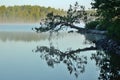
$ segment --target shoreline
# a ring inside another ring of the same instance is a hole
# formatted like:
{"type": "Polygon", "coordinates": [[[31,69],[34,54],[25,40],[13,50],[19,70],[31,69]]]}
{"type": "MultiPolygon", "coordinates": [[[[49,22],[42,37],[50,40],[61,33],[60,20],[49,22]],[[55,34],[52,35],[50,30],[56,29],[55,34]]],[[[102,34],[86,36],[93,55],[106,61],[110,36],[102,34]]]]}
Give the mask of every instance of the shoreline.
{"type": "Polygon", "coordinates": [[[115,54],[120,55],[120,44],[119,46],[120,43],[112,39],[106,38],[104,39],[102,39],[95,42],[97,48],[100,49],[101,49],[106,52],[115,54]]]}

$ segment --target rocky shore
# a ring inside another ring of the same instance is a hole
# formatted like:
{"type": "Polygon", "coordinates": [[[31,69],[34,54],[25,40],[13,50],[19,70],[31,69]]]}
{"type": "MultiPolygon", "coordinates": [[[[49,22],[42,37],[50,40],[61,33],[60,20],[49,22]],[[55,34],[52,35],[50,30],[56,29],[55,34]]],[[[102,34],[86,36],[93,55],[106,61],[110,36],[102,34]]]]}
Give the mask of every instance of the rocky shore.
{"type": "Polygon", "coordinates": [[[106,52],[108,52],[118,54],[120,55],[120,43],[116,41],[111,39],[105,38],[106,39],[102,39],[95,42],[96,46],[98,49],[102,49],[106,52]]]}
{"type": "Polygon", "coordinates": [[[85,35],[86,39],[93,42],[94,43],[95,43],[97,49],[101,49],[108,53],[112,53],[119,54],[120,56],[120,40],[119,42],[111,39],[106,36],[107,32],[107,31],[93,30],[80,30],[82,31],[77,31],[80,33],[85,35]]]}

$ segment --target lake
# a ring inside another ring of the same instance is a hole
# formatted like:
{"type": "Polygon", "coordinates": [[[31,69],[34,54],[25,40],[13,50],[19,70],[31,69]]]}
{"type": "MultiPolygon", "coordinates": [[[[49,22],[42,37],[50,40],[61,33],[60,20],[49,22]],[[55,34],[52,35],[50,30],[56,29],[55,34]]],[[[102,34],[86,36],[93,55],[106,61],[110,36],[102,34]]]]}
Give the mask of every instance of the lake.
{"type": "Polygon", "coordinates": [[[95,49],[90,50],[92,46],[93,47],[97,47],[96,46],[92,41],[104,38],[104,36],[102,35],[85,34],[75,33],[59,32],[61,33],[37,33],[31,30],[36,26],[35,24],[23,25],[18,25],[20,24],[14,25],[9,25],[5,24],[7,25],[0,25],[0,80],[120,80],[120,56],[113,54],[109,53],[105,53],[102,49],[97,50],[95,49]]]}

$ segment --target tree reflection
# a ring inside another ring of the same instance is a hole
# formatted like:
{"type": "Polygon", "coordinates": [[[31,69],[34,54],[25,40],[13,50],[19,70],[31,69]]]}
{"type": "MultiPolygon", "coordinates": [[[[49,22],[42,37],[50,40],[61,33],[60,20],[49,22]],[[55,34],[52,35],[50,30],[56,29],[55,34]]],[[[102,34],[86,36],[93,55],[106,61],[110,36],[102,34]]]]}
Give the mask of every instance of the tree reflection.
{"type": "MultiPolygon", "coordinates": [[[[47,65],[53,68],[57,64],[64,63],[66,66],[70,74],[74,74],[77,78],[80,73],[84,73],[85,71],[85,67],[88,62],[87,60],[87,56],[83,55],[81,56],[79,55],[81,51],[96,50],[97,48],[92,46],[87,48],[82,49],[70,50],[64,52],[59,50],[60,49],[55,49],[52,45],[51,47],[41,46],[42,47],[37,47],[35,51],[33,52],[38,53],[39,51],[41,59],[45,60],[47,63],[47,65]]],[[[95,60],[97,66],[99,67],[100,71],[98,79],[101,80],[120,80],[120,56],[112,53],[113,54],[109,53],[108,55],[107,51],[105,54],[105,52],[101,50],[97,50],[97,53],[92,54],[90,58],[92,59],[90,60],[95,60]]]]}
{"type": "MultiPolygon", "coordinates": [[[[63,51],[59,49],[56,49],[53,45],[52,47],[52,42],[50,42],[50,47],[46,46],[37,46],[35,50],[34,51],[35,53],[39,53],[41,58],[42,59],[46,61],[47,65],[53,68],[54,68],[56,64],[58,64],[62,63],[66,65],[67,69],[71,75],[72,74],[75,75],[77,78],[80,73],[84,73],[85,71],[85,66],[86,66],[88,62],[88,58],[86,54],[80,55],[81,52],[84,51],[96,50],[98,52],[91,54],[90,59],[95,61],[97,67],[99,67],[99,72],[100,70],[98,80],[120,80],[120,55],[116,55],[116,54],[101,50],[101,49],[100,45],[94,45],[97,47],[90,46],[92,47],[88,47],[81,49],[79,48],[75,50],[71,50],[63,51]]],[[[87,41],[89,42],[89,40],[91,41],[95,41],[92,39],[95,39],[89,36],[85,36],[87,41]]],[[[98,38],[94,38],[97,40],[98,40],[98,38]]],[[[51,40],[51,37],[48,39],[51,40]]]]}
{"type": "Polygon", "coordinates": [[[35,51],[35,53],[39,52],[40,53],[40,57],[45,60],[46,60],[46,61],[48,65],[49,66],[54,68],[55,65],[60,63],[64,63],[65,64],[67,68],[70,73],[70,74],[74,74],[77,78],[79,74],[79,73],[83,73],[85,70],[85,66],[87,63],[87,56],[82,56],[84,55],[80,56],[77,54],[81,52],[81,51],[96,50],[96,47],[90,46],[92,47],[85,48],[83,49],[71,50],[63,52],[57,49],[55,49],[52,45],[50,48],[45,46],[40,46],[42,47],[37,47],[35,51]]]}
{"type": "MultiPolygon", "coordinates": [[[[118,55],[114,53],[112,53],[106,50],[103,50],[100,44],[98,44],[100,45],[96,44],[97,49],[97,53],[91,55],[91,60],[95,60],[96,64],[100,69],[100,71],[98,79],[101,80],[120,80],[120,55],[118,55]]],[[[85,34],[86,40],[90,41],[94,41],[95,39],[95,41],[106,38],[106,36],[99,35],[93,36],[91,37],[90,35],[92,34],[85,34]]]]}
{"type": "Polygon", "coordinates": [[[120,80],[120,56],[113,53],[106,53],[108,52],[104,53],[104,52],[99,50],[97,53],[98,54],[92,54],[91,60],[92,59],[94,59],[96,61],[96,65],[100,68],[99,80],[120,80]]]}

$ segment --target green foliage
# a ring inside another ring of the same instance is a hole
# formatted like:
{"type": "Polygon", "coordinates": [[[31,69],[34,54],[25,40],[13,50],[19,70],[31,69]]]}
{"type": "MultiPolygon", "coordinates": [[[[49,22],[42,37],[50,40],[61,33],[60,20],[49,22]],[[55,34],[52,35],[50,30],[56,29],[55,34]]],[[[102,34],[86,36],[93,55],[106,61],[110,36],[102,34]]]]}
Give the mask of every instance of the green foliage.
{"type": "Polygon", "coordinates": [[[94,2],[92,4],[92,8],[97,9],[97,15],[99,16],[99,20],[101,20],[103,25],[107,25],[108,23],[108,26],[110,22],[111,23],[117,19],[119,19],[120,17],[120,0],[93,0],[94,2]]]}
{"type": "Polygon", "coordinates": [[[66,13],[64,11],[59,9],[59,10],[49,7],[48,8],[37,6],[26,5],[22,6],[11,6],[7,7],[3,6],[0,6],[0,23],[11,22],[26,22],[24,23],[28,22],[32,22],[41,21],[39,20],[45,18],[48,13],[53,12],[55,14],[63,15],[66,13]]]}
{"type": "Polygon", "coordinates": [[[88,15],[87,14],[85,10],[85,7],[84,6],[80,6],[77,2],[73,5],[70,5],[69,9],[68,9],[66,18],[66,22],[68,22],[72,24],[75,23],[79,23],[79,20],[83,20],[86,21],[87,17],[84,15],[88,15]]]}
{"type": "Polygon", "coordinates": [[[114,21],[110,27],[108,27],[108,35],[112,38],[116,40],[120,40],[120,19],[119,19],[115,21],[114,21]]]}
{"type": "Polygon", "coordinates": [[[40,28],[35,28],[36,32],[40,32],[53,31],[57,31],[62,30],[65,26],[67,28],[68,27],[76,29],[81,29],[73,24],[76,23],[80,23],[81,19],[82,20],[86,21],[87,17],[85,16],[87,15],[85,9],[85,7],[83,6],[78,5],[77,1],[74,5],[70,5],[69,9],[65,12],[67,12],[66,15],[63,15],[55,14],[52,12],[53,13],[48,13],[46,18],[44,20],[44,24],[39,27],[40,28]]]}
{"type": "Polygon", "coordinates": [[[97,9],[97,12],[101,19],[104,19],[108,21],[112,21],[114,18],[118,18],[120,14],[120,0],[94,0],[93,4],[92,2],[92,7],[95,9],[97,9]]]}
{"type": "Polygon", "coordinates": [[[101,24],[100,26],[100,24],[95,28],[98,30],[106,30],[106,26],[101,24]]]}
{"type": "Polygon", "coordinates": [[[93,21],[86,23],[85,28],[88,29],[96,29],[96,27],[99,23],[99,21],[93,21]]]}
{"type": "Polygon", "coordinates": [[[104,22],[96,20],[94,21],[93,21],[86,23],[85,27],[86,29],[90,29],[103,30],[107,30],[107,26],[110,26],[110,24],[102,23],[104,22]]]}
{"type": "Polygon", "coordinates": [[[93,0],[94,2],[90,4],[92,4],[92,8],[96,9],[97,10],[97,14],[99,18],[97,18],[101,21],[101,25],[103,25],[99,28],[103,27],[103,28],[108,30],[108,35],[112,38],[119,40],[120,40],[120,0],[93,0]]]}

